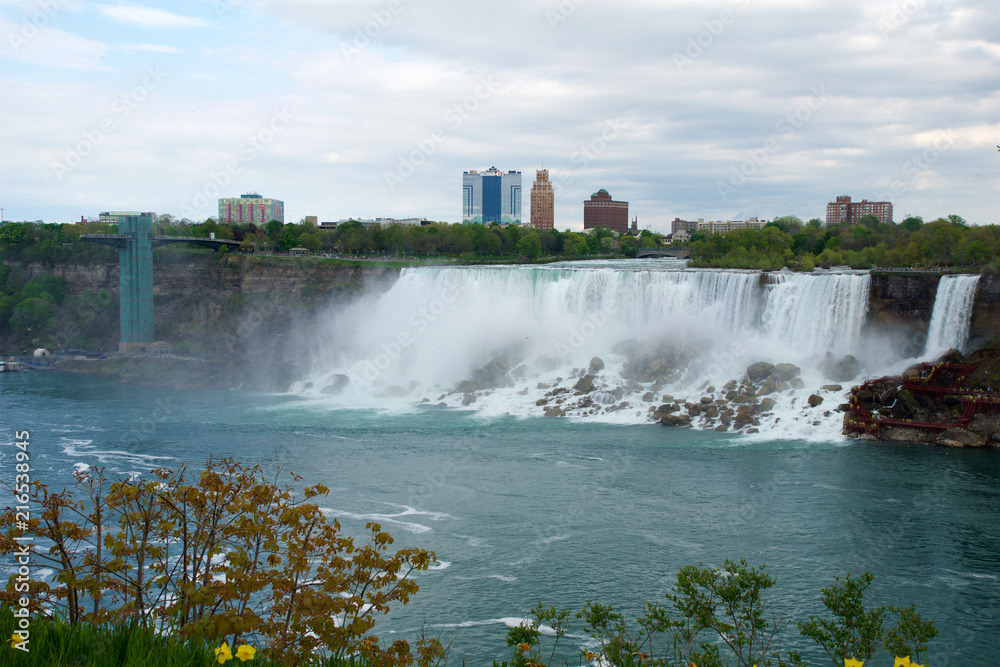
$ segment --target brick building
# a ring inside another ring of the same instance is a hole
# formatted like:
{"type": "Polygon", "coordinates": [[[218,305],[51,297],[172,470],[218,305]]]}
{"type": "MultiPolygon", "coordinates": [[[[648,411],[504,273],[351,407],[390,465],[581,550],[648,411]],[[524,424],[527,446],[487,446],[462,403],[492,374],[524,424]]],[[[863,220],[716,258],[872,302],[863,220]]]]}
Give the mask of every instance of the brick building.
{"type": "Polygon", "coordinates": [[[628,233],[628,202],[613,201],[610,194],[603,188],[591,195],[590,201],[584,201],[584,229],[591,229],[601,227],[620,233],[628,233]]]}
{"type": "Polygon", "coordinates": [[[837,196],[835,202],[827,203],[826,218],[826,225],[832,225],[845,223],[856,224],[866,215],[874,215],[880,223],[892,224],[893,220],[892,202],[872,202],[865,200],[858,202],[852,202],[850,196],[837,196]]]}

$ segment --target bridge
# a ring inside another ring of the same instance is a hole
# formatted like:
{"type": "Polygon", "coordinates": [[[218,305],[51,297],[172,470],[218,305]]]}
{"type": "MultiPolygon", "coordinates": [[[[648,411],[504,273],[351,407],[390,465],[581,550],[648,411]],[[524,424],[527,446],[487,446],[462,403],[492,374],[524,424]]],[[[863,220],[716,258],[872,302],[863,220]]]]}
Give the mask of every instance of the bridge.
{"type": "Polygon", "coordinates": [[[691,256],[689,248],[637,248],[636,253],[636,258],[667,257],[671,257],[679,259],[689,259],[691,256]]]}
{"type": "MultiPolygon", "coordinates": [[[[165,236],[157,236],[149,235],[149,243],[153,247],[175,243],[188,243],[211,248],[218,252],[223,246],[232,249],[237,249],[242,245],[239,241],[215,239],[199,237],[165,236]]],[[[81,234],[79,238],[85,241],[112,246],[120,249],[125,247],[137,237],[133,234],[81,234]]]]}

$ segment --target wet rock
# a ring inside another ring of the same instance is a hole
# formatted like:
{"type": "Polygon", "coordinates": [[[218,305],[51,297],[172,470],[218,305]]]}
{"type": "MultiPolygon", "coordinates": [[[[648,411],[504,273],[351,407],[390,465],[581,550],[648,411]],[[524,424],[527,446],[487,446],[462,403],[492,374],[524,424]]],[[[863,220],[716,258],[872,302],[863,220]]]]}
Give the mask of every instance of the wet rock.
{"type": "Polygon", "coordinates": [[[643,402],[652,402],[655,400],[655,396],[653,392],[649,391],[644,394],[642,398],[643,402]]]}
{"type": "Polygon", "coordinates": [[[473,403],[477,400],[475,394],[469,393],[465,394],[462,400],[462,405],[467,406],[473,403]]]}
{"type": "Polygon", "coordinates": [[[904,389],[899,391],[896,395],[897,403],[902,402],[908,412],[912,414],[920,410],[920,403],[910,391],[904,389]]]}
{"type": "Polygon", "coordinates": [[[950,349],[938,360],[941,362],[958,364],[963,363],[964,358],[961,352],[956,349],[950,349]]]}
{"type": "Polygon", "coordinates": [[[704,410],[703,414],[707,420],[712,420],[716,419],[719,415],[719,411],[717,407],[713,406],[704,410]]]}
{"type": "Polygon", "coordinates": [[[968,430],[987,439],[992,442],[1000,442],[1000,416],[991,416],[981,413],[977,413],[972,418],[967,427],[968,430]]]}
{"type": "Polygon", "coordinates": [[[589,369],[591,374],[595,374],[599,372],[605,368],[605,364],[601,358],[595,356],[590,360],[589,369]]]}
{"type": "Polygon", "coordinates": [[[671,366],[671,360],[667,358],[660,358],[655,360],[651,363],[649,367],[649,371],[654,374],[658,374],[667,369],[671,366]]]}
{"type": "Polygon", "coordinates": [[[789,390],[789,383],[782,381],[778,381],[775,386],[775,390],[780,393],[789,390]]]}
{"type": "Polygon", "coordinates": [[[854,379],[859,374],[860,370],[859,364],[856,358],[851,355],[846,356],[830,365],[827,370],[827,375],[833,380],[840,382],[846,382],[854,379]]]}
{"type": "Polygon", "coordinates": [[[472,380],[467,380],[458,384],[456,388],[456,392],[461,393],[469,393],[477,391],[481,388],[478,383],[472,380]]]}
{"type": "Polygon", "coordinates": [[[661,398],[662,402],[666,403],[670,403],[674,401],[674,397],[673,396],[668,394],[664,394],[661,398]]]}
{"type": "Polygon", "coordinates": [[[716,432],[724,432],[728,430],[729,426],[728,424],[724,423],[723,423],[719,425],[714,429],[716,432]]]}
{"type": "Polygon", "coordinates": [[[842,386],[838,384],[828,384],[820,387],[820,391],[824,391],[839,392],[843,390],[842,386]]]}
{"type": "Polygon", "coordinates": [[[805,385],[801,378],[794,378],[789,382],[790,386],[794,389],[803,389],[805,385]]]}
{"type": "Polygon", "coordinates": [[[813,394],[808,397],[807,402],[811,407],[815,407],[823,403],[823,398],[817,394],[813,394]]]}
{"type": "Polygon", "coordinates": [[[768,377],[763,383],[760,388],[758,392],[759,395],[767,395],[775,392],[777,385],[777,381],[772,377],[768,377]]]}
{"type": "Polygon", "coordinates": [[[713,403],[713,399],[712,398],[707,396],[703,396],[700,400],[701,405],[709,405],[713,403]]]}
{"type": "Polygon", "coordinates": [[[732,380],[728,382],[723,386],[723,390],[728,391],[736,388],[737,384],[736,380],[732,380]]]}
{"type": "Polygon", "coordinates": [[[660,418],[659,423],[666,426],[672,426],[689,427],[691,423],[690,417],[684,415],[668,414],[660,418]]]}
{"type": "Polygon", "coordinates": [[[933,443],[944,446],[961,448],[970,447],[976,448],[986,446],[987,441],[985,437],[964,429],[952,428],[944,431],[935,438],[933,443]]]}
{"type": "Polygon", "coordinates": [[[776,403],[775,399],[769,398],[765,398],[760,401],[760,409],[765,412],[773,409],[776,403]]]}
{"type": "Polygon", "coordinates": [[[561,408],[557,406],[553,406],[548,408],[544,411],[544,417],[561,417],[565,414],[561,408]]]}
{"type": "Polygon", "coordinates": [[[710,394],[714,394],[715,390],[716,390],[714,386],[710,385],[706,388],[706,390],[705,391],[710,394]]]}
{"type": "Polygon", "coordinates": [[[762,361],[753,364],[748,367],[746,371],[750,381],[756,383],[764,381],[771,373],[775,365],[762,361]]]}
{"type": "Polygon", "coordinates": [[[333,382],[329,384],[322,389],[322,393],[329,395],[337,395],[342,393],[346,389],[350,382],[349,376],[341,374],[336,374],[333,379],[333,382]]]}
{"type": "Polygon", "coordinates": [[[787,363],[780,363],[775,365],[771,371],[771,377],[775,378],[778,381],[785,381],[787,382],[797,377],[801,374],[801,369],[793,364],[787,363]]]}
{"type": "Polygon", "coordinates": [[[543,406],[548,404],[548,400],[543,398],[544,399],[538,399],[536,402],[536,406],[543,406]]]}

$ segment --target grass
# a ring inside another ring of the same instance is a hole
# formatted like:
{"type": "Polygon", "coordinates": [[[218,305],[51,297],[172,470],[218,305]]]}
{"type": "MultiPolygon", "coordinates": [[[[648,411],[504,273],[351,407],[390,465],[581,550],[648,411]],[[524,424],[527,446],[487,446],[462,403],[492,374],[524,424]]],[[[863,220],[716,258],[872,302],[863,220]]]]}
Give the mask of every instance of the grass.
{"type": "MultiPolygon", "coordinates": [[[[10,639],[17,627],[12,611],[5,607],[0,612],[0,637],[4,638],[0,650],[0,667],[205,667],[218,664],[214,652],[215,645],[181,640],[174,637],[157,635],[152,630],[120,625],[96,628],[85,624],[72,626],[58,618],[32,618],[29,629],[29,653],[11,648],[10,639]]],[[[325,658],[314,661],[314,667],[369,667],[367,661],[354,658],[325,658]]],[[[280,663],[262,658],[259,654],[253,660],[242,662],[235,658],[226,665],[245,665],[249,667],[279,667],[280,663]]]]}

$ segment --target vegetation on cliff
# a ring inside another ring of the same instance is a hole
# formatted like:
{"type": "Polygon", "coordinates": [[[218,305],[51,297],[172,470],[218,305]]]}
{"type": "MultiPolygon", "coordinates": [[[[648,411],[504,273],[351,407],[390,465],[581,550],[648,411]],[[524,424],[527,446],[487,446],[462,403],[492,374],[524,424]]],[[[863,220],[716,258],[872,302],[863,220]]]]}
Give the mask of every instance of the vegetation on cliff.
{"type": "Polygon", "coordinates": [[[778,218],[761,230],[742,230],[719,234],[696,233],[692,238],[691,250],[693,266],[771,270],[786,267],[808,271],[818,266],[825,267],[847,265],[857,269],[880,267],[987,267],[987,271],[1000,272],[1000,225],[970,226],[960,217],[953,215],[924,224],[920,217],[910,217],[898,225],[879,223],[873,216],[859,224],[843,224],[826,227],[816,218],[805,224],[794,216],[778,218]]]}

